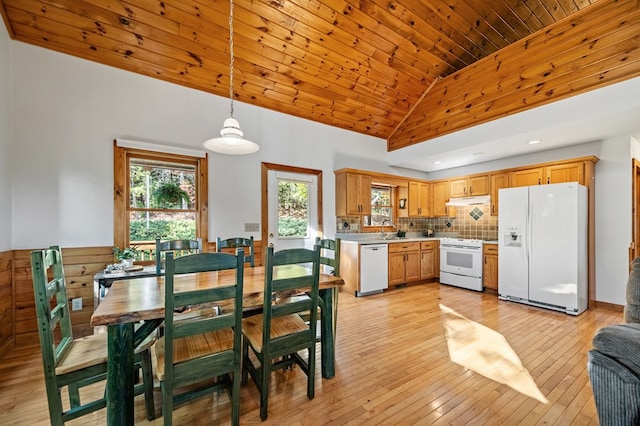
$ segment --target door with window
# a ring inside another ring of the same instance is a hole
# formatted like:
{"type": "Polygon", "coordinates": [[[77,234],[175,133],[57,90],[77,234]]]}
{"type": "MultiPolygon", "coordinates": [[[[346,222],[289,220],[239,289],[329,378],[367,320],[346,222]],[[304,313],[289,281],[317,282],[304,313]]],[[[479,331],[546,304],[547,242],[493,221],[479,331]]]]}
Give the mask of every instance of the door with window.
{"type": "Polygon", "coordinates": [[[269,245],[274,247],[275,251],[291,248],[312,248],[318,235],[317,176],[305,174],[269,171],[269,245]]]}
{"type": "Polygon", "coordinates": [[[266,169],[266,182],[262,182],[267,189],[263,196],[263,210],[266,205],[266,212],[263,211],[263,235],[263,246],[273,246],[275,251],[292,248],[313,248],[316,237],[322,235],[322,223],[319,208],[321,204],[321,171],[269,164],[262,164],[266,169]]]}

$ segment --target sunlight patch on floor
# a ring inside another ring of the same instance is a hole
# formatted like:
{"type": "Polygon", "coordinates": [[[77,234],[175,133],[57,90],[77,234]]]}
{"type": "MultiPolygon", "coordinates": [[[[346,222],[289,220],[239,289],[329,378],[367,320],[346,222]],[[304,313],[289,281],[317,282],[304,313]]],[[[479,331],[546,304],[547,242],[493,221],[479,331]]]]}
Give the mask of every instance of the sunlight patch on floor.
{"type": "Polygon", "coordinates": [[[547,400],[538,388],[530,374],[506,340],[500,333],[468,319],[444,305],[440,304],[441,313],[446,336],[450,359],[454,362],[499,383],[505,384],[519,392],[546,404],[547,400]]]}

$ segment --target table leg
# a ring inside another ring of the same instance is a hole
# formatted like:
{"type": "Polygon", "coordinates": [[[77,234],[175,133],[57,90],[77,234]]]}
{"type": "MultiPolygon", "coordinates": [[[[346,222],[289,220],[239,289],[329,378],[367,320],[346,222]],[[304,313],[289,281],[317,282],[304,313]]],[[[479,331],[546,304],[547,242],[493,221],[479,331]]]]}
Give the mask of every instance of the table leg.
{"type": "Polygon", "coordinates": [[[133,347],[134,323],[125,323],[108,326],[108,362],[107,385],[107,425],[115,426],[134,425],[134,365],[133,360],[134,354],[133,347]]]}
{"type": "Polygon", "coordinates": [[[321,366],[323,378],[333,378],[335,374],[335,345],[337,318],[338,292],[338,287],[333,287],[329,289],[324,289],[320,291],[319,296],[322,300],[321,317],[321,366]]]}

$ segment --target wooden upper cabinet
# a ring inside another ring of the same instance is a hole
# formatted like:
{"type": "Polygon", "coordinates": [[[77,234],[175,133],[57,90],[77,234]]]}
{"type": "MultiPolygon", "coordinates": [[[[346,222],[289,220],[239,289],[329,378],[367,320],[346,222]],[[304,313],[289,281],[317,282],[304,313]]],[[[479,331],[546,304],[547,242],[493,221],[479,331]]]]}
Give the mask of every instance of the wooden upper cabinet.
{"type": "Polygon", "coordinates": [[[335,203],[337,216],[354,215],[367,215],[371,214],[371,191],[372,177],[368,175],[360,174],[349,172],[338,172],[336,175],[336,198],[335,203]]]}
{"type": "Polygon", "coordinates": [[[489,181],[488,176],[484,175],[479,176],[466,177],[449,180],[449,196],[453,198],[480,195],[489,195],[489,181]]]}
{"type": "Polygon", "coordinates": [[[581,184],[585,184],[584,162],[571,162],[518,170],[511,172],[511,186],[514,187],[549,184],[571,182],[577,182],[581,184]]]}
{"type": "Polygon", "coordinates": [[[511,182],[510,186],[513,187],[529,186],[542,184],[544,175],[543,174],[543,169],[542,167],[528,169],[518,170],[511,172],[511,182]]]}
{"type": "Polygon", "coordinates": [[[497,216],[499,210],[498,206],[499,202],[499,189],[508,188],[509,184],[508,173],[504,172],[500,173],[490,174],[490,186],[491,190],[490,195],[490,201],[491,205],[490,214],[492,216],[497,216]]]}
{"type": "Polygon", "coordinates": [[[431,217],[431,198],[432,200],[431,191],[431,184],[425,182],[409,181],[408,186],[408,213],[409,217],[431,217]]]}
{"type": "Polygon", "coordinates": [[[433,197],[433,208],[432,212],[434,217],[448,217],[455,216],[455,208],[453,207],[446,206],[446,203],[449,201],[450,195],[449,196],[450,185],[449,181],[443,181],[432,182],[433,197]]]}
{"type": "Polygon", "coordinates": [[[549,184],[569,182],[579,182],[580,184],[584,184],[584,162],[578,162],[576,163],[569,163],[550,166],[545,167],[545,183],[549,184]]]}
{"type": "Polygon", "coordinates": [[[469,195],[473,196],[480,195],[488,195],[490,192],[489,177],[486,175],[482,175],[478,176],[468,177],[468,188],[469,195]]]}

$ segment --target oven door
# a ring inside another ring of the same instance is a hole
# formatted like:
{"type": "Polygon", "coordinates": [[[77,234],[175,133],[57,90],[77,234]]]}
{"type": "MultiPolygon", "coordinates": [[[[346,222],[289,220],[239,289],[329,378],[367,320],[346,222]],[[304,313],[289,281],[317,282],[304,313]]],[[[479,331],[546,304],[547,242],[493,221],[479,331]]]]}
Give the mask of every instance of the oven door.
{"type": "Polygon", "coordinates": [[[482,277],[482,247],[448,246],[441,246],[440,261],[440,271],[458,275],[474,277],[482,277]]]}

